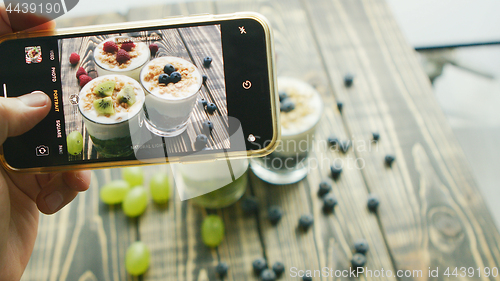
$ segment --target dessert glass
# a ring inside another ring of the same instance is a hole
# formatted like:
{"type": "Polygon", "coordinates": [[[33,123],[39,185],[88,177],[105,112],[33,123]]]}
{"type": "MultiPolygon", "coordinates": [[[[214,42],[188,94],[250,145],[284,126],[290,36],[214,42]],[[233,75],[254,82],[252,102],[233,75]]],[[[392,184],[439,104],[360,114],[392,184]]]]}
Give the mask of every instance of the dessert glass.
{"type": "Polygon", "coordinates": [[[249,163],[247,159],[233,159],[235,160],[217,160],[213,162],[204,163],[182,164],[174,164],[174,174],[179,193],[182,200],[191,199],[193,203],[199,206],[211,209],[223,208],[232,204],[239,200],[245,192],[248,180],[247,173],[249,163]],[[229,168],[228,161],[231,163],[231,171],[229,168]]]}
{"type": "Polygon", "coordinates": [[[176,136],[184,132],[187,127],[187,123],[191,115],[202,84],[202,77],[200,72],[195,65],[181,58],[165,56],[157,58],[150,61],[142,70],[140,76],[140,81],[146,92],[146,98],[144,106],[145,122],[146,127],[154,134],[164,137],[171,137],[176,136]],[[181,80],[176,83],[169,83],[166,85],[158,82],[159,75],[163,73],[163,69],[166,64],[172,64],[181,75],[181,80]]]}
{"type": "Polygon", "coordinates": [[[312,147],[312,142],[314,138],[314,133],[321,116],[323,108],[323,103],[320,94],[310,85],[302,81],[293,78],[285,77],[278,77],[278,91],[286,93],[291,100],[295,105],[295,109],[288,112],[281,112],[280,116],[281,134],[281,139],[279,144],[275,151],[267,156],[256,158],[252,158],[250,161],[252,171],[260,178],[265,181],[274,184],[289,184],[297,182],[304,178],[308,172],[308,154],[312,147]]]}
{"type": "Polygon", "coordinates": [[[119,36],[110,38],[100,43],[94,50],[94,60],[96,64],[96,69],[99,76],[114,74],[119,74],[128,76],[138,81],[141,69],[150,59],[150,51],[148,46],[142,42],[133,42],[136,46],[129,52],[131,59],[125,63],[119,64],[116,60],[116,53],[108,53],[103,50],[104,43],[108,41],[114,41],[120,47],[122,42],[132,41],[132,37],[119,36]]]}
{"type": "Polygon", "coordinates": [[[139,118],[145,99],[145,94],[140,84],[135,80],[127,76],[121,75],[105,75],[92,80],[80,90],[78,107],[87,130],[96,149],[103,157],[118,157],[131,155],[134,151],[132,145],[132,141],[131,136],[139,131],[139,118]],[[94,93],[94,88],[101,83],[107,81],[115,81],[116,83],[114,92],[111,96],[114,102],[115,114],[108,116],[99,114],[93,106],[93,101],[98,98],[94,93]],[[135,103],[129,107],[119,104],[116,100],[116,95],[124,85],[129,85],[133,86],[136,97],[135,103]]]}

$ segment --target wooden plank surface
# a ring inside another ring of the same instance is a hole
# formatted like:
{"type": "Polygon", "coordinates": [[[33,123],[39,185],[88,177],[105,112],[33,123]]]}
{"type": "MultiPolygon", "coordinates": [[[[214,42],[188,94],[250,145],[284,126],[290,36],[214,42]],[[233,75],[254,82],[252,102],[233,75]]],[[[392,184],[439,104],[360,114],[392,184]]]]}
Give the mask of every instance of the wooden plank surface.
{"type": "MultiPolygon", "coordinates": [[[[223,218],[226,226],[226,238],[217,249],[209,249],[200,242],[200,225],[206,214],[214,212],[193,206],[189,201],[180,202],[175,192],[168,205],[162,206],[150,203],[145,214],[137,220],[126,219],[120,207],[107,207],[98,200],[98,187],[111,179],[120,178],[120,169],[94,171],[91,189],[57,215],[41,217],[37,243],[23,280],[134,280],[124,270],[125,249],[132,241],[140,240],[148,244],[152,253],[150,270],[139,280],[220,280],[213,269],[220,260],[230,265],[228,280],[258,280],[251,270],[251,260],[263,256],[271,263],[283,261],[288,271],[280,280],[301,280],[289,276],[289,268],[320,270],[325,267],[335,270],[348,269],[354,240],[365,238],[370,245],[367,267],[373,270],[422,270],[425,277],[429,267],[498,267],[500,237],[472,177],[464,156],[432,94],[430,85],[411,48],[407,44],[383,0],[329,0],[325,1],[283,0],[252,1],[248,0],[222,0],[183,3],[133,9],[126,16],[128,20],[136,20],[205,13],[224,13],[240,11],[257,11],[268,17],[274,30],[278,75],[298,78],[312,84],[324,98],[325,110],[316,132],[316,143],[321,144],[332,133],[342,140],[352,140],[352,148],[345,154],[322,144],[309,157],[316,159],[327,159],[319,167],[311,170],[306,180],[294,185],[274,186],[265,183],[250,173],[247,195],[256,196],[261,205],[257,216],[243,215],[240,202],[215,212],[223,218]],[[331,183],[339,203],[333,214],[322,213],[322,201],[317,195],[319,183],[324,180],[331,183]],[[363,161],[364,169],[346,168],[336,182],[329,175],[329,164],[338,161],[352,165],[357,158],[363,161]],[[282,219],[275,227],[267,220],[267,207],[278,205],[285,211],[282,219]],[[314,215],[315,224],[308,232],[297,232],[298,217],[307,213],[314,215]],[[381,207],[376,215],[366,209],[366,199],[372,191],[381,198],[381,207]],[[349,88],[343,86],[343,75],[348,72],[355,73],[354,85],[349,88]],[[388,153],[396,155],[396,161],[392,169],[385,166],[383,160],[388,153]],[[370,140],[373,131],[381,132],[381,141],[375,145],[370,140]],[[338,101],[345,103],[342,115],[335,107],[338,101]]],[[[204,69],[210,77],[201,95],[210,100],[219,67],[204,69]]],[[[120,15],[112,14],[108,17],[99,16],[61,24],[73,24],[120,20],[120,15]]],[[[146,179],[159,170],[172,175],[168,165],[145,168],[146,179]]],[[[364,276],[360,280],[397,280],[410,278],[364,276]]],[[[182,38],[203,38],[194,30],[182,34],[182,38]]],[[[193,58],[200,58],[211,48],[210,44],[193,58]]],[[[312,280],[335,280],[339,278],[316,278],[312,280]]],[[[195,128],[187,133],[195,136],[198,132],[195,128]]],[[[460,280],[494,279],[475,277],[460,280]]],[[[439,280],[446,280],[441,271],[439,280]]],[[[212,117],[200,115],[199,119],[212,117]]]]}

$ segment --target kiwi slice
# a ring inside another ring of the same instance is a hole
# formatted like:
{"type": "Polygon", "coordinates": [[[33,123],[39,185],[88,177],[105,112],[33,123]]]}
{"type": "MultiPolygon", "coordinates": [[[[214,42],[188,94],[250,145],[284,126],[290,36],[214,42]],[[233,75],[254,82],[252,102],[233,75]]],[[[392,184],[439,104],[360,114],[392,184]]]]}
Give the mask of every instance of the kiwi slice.
{"type": "Polygon", "coordinates": [[[103,97],[110,96],[112,95],[115,87],[116,82],[114,81],[106,81],[97,85],[94,90],[95,94],[96,94],[103,97]]]}
{"type": "Polygon", "coordinates": [[[114,107],[114,103],[111,97],[106,97],[104,98],[98,99],[94,101],[93,105],[99,115],[113,115],[115,112],[114,107]]]}
{"type": "Polygon", "coordinates": [[[120,104],[122,103],[126,103],[128,106],[132,106],[136,101],[136,94],[133,86],[132,86],[128,84],[127,83],[117,95],[117,99],[120,104]]]}

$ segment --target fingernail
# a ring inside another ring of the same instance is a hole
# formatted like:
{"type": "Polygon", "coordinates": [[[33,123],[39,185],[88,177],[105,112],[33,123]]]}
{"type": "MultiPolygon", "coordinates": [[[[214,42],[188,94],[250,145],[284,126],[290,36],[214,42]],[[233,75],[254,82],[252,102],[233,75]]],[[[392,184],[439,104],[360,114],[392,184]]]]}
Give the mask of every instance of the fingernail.
{"type": "Polygon", "coordinates": [[[41,107],[45,106],[48,102],[48,96],[44,93],[40,91],[36,91],[19,97],[17,98],[22,101],[25,105],[32,107],[41,107]]]}
{"type": "Polygon", "coordinates": [[[53,212],[57,210],[63,202],[63,197],[61,193],[57,191],[54,192],[50,194],[45,197],[45,202],[50,211],[53,212]]]}

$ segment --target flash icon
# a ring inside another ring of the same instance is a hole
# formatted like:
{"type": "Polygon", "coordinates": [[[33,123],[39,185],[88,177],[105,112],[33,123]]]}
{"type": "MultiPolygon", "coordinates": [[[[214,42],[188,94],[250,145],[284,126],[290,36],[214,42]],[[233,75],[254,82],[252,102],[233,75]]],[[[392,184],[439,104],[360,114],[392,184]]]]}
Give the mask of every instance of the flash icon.
{"type": "Polygon", "coordinates": [[[246,30],[245,30],[244,26],[241,26],[240,28],[239,26],[240,34],[246,34],[246,30]]]}

